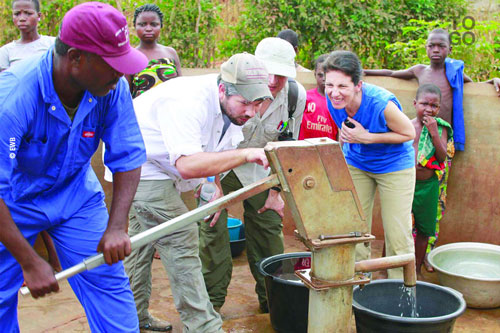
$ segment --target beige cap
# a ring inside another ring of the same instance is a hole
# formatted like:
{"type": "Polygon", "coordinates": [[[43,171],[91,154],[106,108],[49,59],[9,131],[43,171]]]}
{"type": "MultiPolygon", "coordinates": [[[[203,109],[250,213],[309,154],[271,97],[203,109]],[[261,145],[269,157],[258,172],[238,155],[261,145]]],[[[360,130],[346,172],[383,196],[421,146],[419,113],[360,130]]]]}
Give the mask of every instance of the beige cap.
{"type": "Polygon", "coordinates": [[[264,63],[269,74],[279,75],[294,78],[296,77],[295,58],[296,55],[292,45],[289,42],[277,37],[268,37],[259,42],[255,51],[255,56],[264,63]]]}
{"type": "Polygon", "coordinates": [[[272,95],[268,87],[268,73],[264,64],[255,57],[255,56],[248,53],[240,53],[234,55],[221,65],[221,79],[229,83],[234,84],[238,93],[248,101],[254,101],[259,99],[268,98],[272,99],[272,95]]]}

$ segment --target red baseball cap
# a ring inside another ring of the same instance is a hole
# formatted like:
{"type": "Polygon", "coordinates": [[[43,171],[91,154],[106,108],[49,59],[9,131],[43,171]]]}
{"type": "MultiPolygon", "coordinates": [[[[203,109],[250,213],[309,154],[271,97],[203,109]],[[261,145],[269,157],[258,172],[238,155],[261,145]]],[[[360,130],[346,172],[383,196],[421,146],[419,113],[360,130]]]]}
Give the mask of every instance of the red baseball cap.
{"type": "Polygon", "coordinates": [[[87,2],[76,6],[69,10],[65,15],[62,22],[59,34],[60,40],[69,46],[101,56],[110,66],[120,73],[129,74],[134,74],[139,72],[147,66],[148,60],[144,54],[129,45],[129,32],[126,18],[116,9],[110,5],[98,2],[87,2]]]}

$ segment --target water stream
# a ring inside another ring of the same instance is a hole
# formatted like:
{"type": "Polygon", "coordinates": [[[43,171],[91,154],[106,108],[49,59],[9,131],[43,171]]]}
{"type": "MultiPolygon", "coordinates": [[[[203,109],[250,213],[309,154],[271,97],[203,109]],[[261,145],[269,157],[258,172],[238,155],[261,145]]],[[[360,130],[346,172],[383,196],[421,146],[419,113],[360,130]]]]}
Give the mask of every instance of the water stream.
{"type": "Polygon", "coordinates": [[[417,309],[417,303],[416,286],[408,287],[403,284],[400,288],[401,293],[399,305],[401,312],[400,317],[405,317],[418,318],[419,316],[417,309]]]}

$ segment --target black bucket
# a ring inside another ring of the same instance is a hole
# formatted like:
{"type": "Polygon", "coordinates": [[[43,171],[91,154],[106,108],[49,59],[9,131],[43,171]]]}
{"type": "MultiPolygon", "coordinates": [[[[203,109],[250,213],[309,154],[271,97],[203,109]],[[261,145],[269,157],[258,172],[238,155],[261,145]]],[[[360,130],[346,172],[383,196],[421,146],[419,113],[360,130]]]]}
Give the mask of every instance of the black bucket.
{"type": "Polygon", "coordinates": [[[355,287],[353,293],[353,306],[356,322],[357,333],[370,332],[379,332],[384,333],[397,332],[410,333],[408,332],[421,333],[429,332],[438,333],[452,332],[455,321],[466,309],[466,303],[461,294],[453,289],[424,282],[417,281],[416,293],[418,318],[401,317],[403,293],[401,289],[403,280],[377,280],[365,285],[362,289],[355,287]]]}
{"type": "Polygon", "coordinates": [[[296,333],[307,333],[308,317],[309,291],[305,285],[294,274],[295,270],[310,268],[311,253],[307,252],[300,252],[298,253],[289,253],[277,255],[264,259],[257,264],[260,272],[265,278],[265,283],[271,322],[274,329],[279,332],[296,333]]]}

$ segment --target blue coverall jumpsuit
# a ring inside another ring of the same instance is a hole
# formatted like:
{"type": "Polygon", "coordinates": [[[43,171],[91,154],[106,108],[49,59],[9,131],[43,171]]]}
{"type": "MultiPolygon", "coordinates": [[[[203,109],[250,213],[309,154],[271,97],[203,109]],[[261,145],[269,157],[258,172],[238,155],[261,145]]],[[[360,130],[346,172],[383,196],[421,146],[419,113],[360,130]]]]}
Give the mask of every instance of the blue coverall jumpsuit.
{"type": "MultiPolygon", "coordinates": [[[[39,59],[24,61],[0,74],[0,196],[8,207],[15,223],[26,239],[32,244],[40,231],[47,230],[53,239],[63,269],[81,262],[84,258],[96,254],[96,248],[108,223],[108,214],[104,201],[103,189],[89,163],[102,138],[106,146],[105,162],[112,172],[123,172],[132,170],[142,165],[146,159],[144,143],[134,114],[131,98],[126,80],[122,78],[115,89],[103,97],[95,97],[86,90],[72,123],[54,89],[52,77],[52,48],[39,59]]],[[[135,304],[123,266],[121,262],[110,266],[106,265],[68,279],[84,309],[93,332],[138,332],[138,324],[135,304]]],[[[4,245],[0,243],[0,327],[2,332],[18,332],[17,307],[18,291],[23,281],[22,269],[4,245]]]]}

